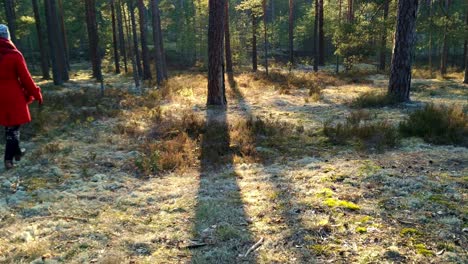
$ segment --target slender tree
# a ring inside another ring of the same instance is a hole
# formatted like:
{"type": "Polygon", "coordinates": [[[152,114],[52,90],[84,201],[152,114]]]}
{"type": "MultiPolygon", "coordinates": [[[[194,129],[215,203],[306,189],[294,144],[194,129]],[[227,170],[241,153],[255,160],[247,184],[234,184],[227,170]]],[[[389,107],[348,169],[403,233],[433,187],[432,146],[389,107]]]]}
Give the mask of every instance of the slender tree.
{"type": "Polygon", "coordinates": [[[429,64],[430,77],[433,78],[433,64],[432,59],[433,53],[432,55],[433,49],[433,0],[429,0],[429,50],[428,54],[429,60],[428,64],[429,64]]]}
{"type": "Polygon", "coordinates": [[[166,56],[164,46],[163,36],[161,26],[161,21],[159,9],[158,7],[157,17],[159,28],[157,32],[159,35],[159,46],[161,51],[162,59],[162,70],[165,81],[166,80],[168,79],[168,73],[166,60],[166,56]]]}
{"type": "Polygon", "coordinates": [[[289,56],[290,70],[291,70],[294,64],[294,0],[289,0],[289,31],[288,29],[289,35],[289,56]]]}
{"type": "Polygon", "coordinates": [[[11,40],[16,44],[19,44],[17,43],[16,32],[16,18],[15,5],[14,0],[4,0],[5,13],[10,33],[11,40]]]}
{"type": "Polygon", "coordinates": [[[225,26],[225,46],[226,66],[226,72],[228,75],[228,79],[231,84],[234,81],[233,72],[232,54],[231,49],[230,31],[229,18],[229,1],[225,1],[225,16],[224,20],[225,26]]]}
{"type": "Polygon", "coordinates": [[[386,65],[387,55],[386,57],[387,43],[387,25],[386,27],[388,17],[389,9],[389,4],[390,0],[384,0],[383,7],[383,16],[382,31],[380,47],[380,59],[379,68],[381,71],[385,71],[386,65]]]}
{"type": "Polygon", "coordinates": [[[140,38],[142,49],[143,72],[143,79],[146,80],[152,79],[150,63],[148,46],[147,45],[147,22],[146,9],[143,0],[138,0],[139,19],[140,21],[140,38]]]}
{"type": "Polygon", "coordinates": [[[324,4],[323,0],[318,0],[318,9],[319,7],[318,14],[318,52],[319,56],[318,57],[318,61],[321,66],[325,65],[325,51],[324,30],[324,4]]]}
{"type": "Polygon", "coordinates": [[[67,33],[66,35],[64,12],[62,0],[58,0],[58,12],[60,24],[60,32],[64,49],[65,59],[68,70],[72,69],[71,68],[70,61],[69,49],[68,46],[67,33]]]}
{"type": "Polygon", "coordinates": [[[93,77],[98,81],[102,81],[101,58],[99,52],[99,38],[97,26],[96,15],[96,11],[95,0],[85,0],[86,18],[89,46],[90,57],[92,64],[93,73],[93,77]]]}
{"type": "Polygon", "coordinates": [[[132,72],[136,90],[140,89],[140,79],[138,74],[137,67],[136,59],[134,54],[134,50],[131,43],[133,38],[131,31],[130,19],[126,13],[125,10],[125,6],[123,5],[122,4],[121,8],[123,15],[126,32],[127,38],[127,46],[129,49],[129,55],[132,65],[132,72]]]}
{"type": "Polygon", "coordinates": [[[39,10],[39,8],[37,0],[32,0],[33,12],[34,12],[35,22],[38,40],[39,49],[41,57],[41,64],[42,78],[46,80],[50,79],[49,66],[48,58],[48,54],[44,44],[43,33],[43,32],[39,10]]]}
{"type": "Polygon", "coordinates": [[[68,69],[65,58],[64,49],[63,39],[60,32],[60,26],[58,17],[56,4],[55,0],[45,0],[45,10],[47,27],[51,59],[54,84],[60,85],[69,80],[68,69]]]}
{"type": "MultiPolygon", "coordinates": [[[[465,36],[464,49],[465,61],[464,65],[465,69],[464,80],[463,82],[466,84],[468,84],[468,38],[466,33],[465,36]]],[[[467,9],[465,20],[465,23],[468,29],[468,6],[467,9]]]]}
{"type": "Polygon", "coordinates": [[[388,90],[388,94],[397,100],[402,102],[410,100],[409,93],[410,93],[411,81],[412,52],[415,40],[415,33],[418,4],[418,0],[399,0],[398,4],[397,21],[395,35],[395,41],[393,51],[391,67],[391,71],[388,90]]]}
{"type": "Polygon", "coordinates": [[[267,76],[269,74],[268,55],[268,39],[267,14],[267,0],[263,0],[262,3],[263,16],[264,34],[264,65],[266,72],[267,76]]]}
{"type": "Polygon", "coordinates": [[[162,37],[160,19],[159,0],[151,0],[151,6],[153,15],[152,19],[153,25],[153,37],[155,49],[155,57],[156,65],[157,81],[159,85],[163,83],[167,78],[167,72],[165,69],[165,57],[163,48],[162,43],[162,37]]]}
{"type": "Polygon", "coordinates": [[[133,51],[135,59],[136,67],[139,78],[143,78],[143,71],[141,63],[141,59],[139,49],[138,41],[137,28],[135,12],[135,5],[134,0],[129,0],[127,3],[131,21],[131,26],[133,38],[133,51]]]}
{"type": "Polygon", "coordinates": [[[120,60],[118,43],[117,30],[116,18],[115,5],[115,0],[111,0],[110,3],[111,13],[112,23],[113,43],[114,54],[115,72],[116,74],[120,74],[120,60]]]}
{"type": "MultiPolygon", "coordinates": [[[[125,73],[128,73],[127,51],[126,49],[125,38],[124,27],[123,23],[122,6],[121,0],[119,0],[118,3],[114,3],[114,5],[116,4],[117,19],[117,23],[119,35],[119,43],[120,53],[123,57],[124,67],[125,73]]],[[[114,1],[116,0],[111,0],[114,1]]]]}
{"type": "Polygon", "coordinates": [[[225,0],[209,0],[209,17],[208,40],[208,90],[207,105],[227,106],[227,102],[225,92],[225,86],[223,60],[223,50],[224,28],[224,20],[225,0]]]}
{"type": "Polygon", "coordinates": [[[313,39],[314,43],[313,45],[314,51],[314,63],[313,68],[315,72],[318,72],[319,60],[319,42],[318,38],[319,26],[319,0],[315,0],[314,2],[315,10],[314,29],[313,39]]]}
{"type": "Polygon", "coordinates": [[[251,14],[252,20],[252,71],[255,72],[256,72],[258,68],[257,53],[257,32],[258,22],[257,24],[258,19],[256,16],[256,15],[252,10],[251,14]]]}
{"type": "Polygon", "coordinates": [[[348,1],[347,10],[347,21],[348,23],[352,23],[354,20],[354,0],[348,0],[347,3],[348,1]]]}
{"type": "Polygon", "coordinates": [[[440,72],[442,76],[446,74],[447,72],[448,51],[448,25],[450,17],[449,12],[450,4],[450,0],[445,0],[444,9],[443,7],[444,17],[444,23],[443,38],[442,51],[440,65],[440,72]]]}
{"type": "MultiPolygon", "coordinates": [[[[338,26],[341,27],[342,13],[342,0],[339,0],[338,15],[338,26]]],[[[339,69],[340,59],[338,54],[336,54],[336,67],[335,71],[337,75],[339,73],[339,69]]]]}

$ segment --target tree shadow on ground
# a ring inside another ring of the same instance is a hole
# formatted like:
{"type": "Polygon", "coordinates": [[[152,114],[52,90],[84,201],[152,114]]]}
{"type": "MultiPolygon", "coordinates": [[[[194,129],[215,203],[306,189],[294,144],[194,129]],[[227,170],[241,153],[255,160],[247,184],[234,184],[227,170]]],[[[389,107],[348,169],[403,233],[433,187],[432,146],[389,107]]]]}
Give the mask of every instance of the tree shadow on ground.
{"type": "Polygon", "coordinates": [[[234,169],[233,162],[233,157],[230,145],[229,125],[225,109],[207,109],[205,129],[201,139],[201,160],[199,184],[195,220],[193,230],[196,245],[192,251],[192,263],[237,263],[241,262],[256,263],[255,254],[250,254],[246,257],[240,256],[246,253],[251,246],[255,244],[253,236],[249,230],[249,221],[246,215],[237,180],[238,176],[234,169]]]}

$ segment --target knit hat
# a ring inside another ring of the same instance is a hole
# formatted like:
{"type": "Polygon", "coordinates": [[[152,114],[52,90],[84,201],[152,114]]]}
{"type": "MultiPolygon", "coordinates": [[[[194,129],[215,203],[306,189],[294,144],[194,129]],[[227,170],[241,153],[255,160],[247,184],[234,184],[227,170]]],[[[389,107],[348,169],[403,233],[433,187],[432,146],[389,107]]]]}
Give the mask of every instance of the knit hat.
{"type": "Polygon", "coordinates": [[[10,34],[9,30],[7,26],[3,24],[0,24],[0,38],[10,39],[10,34]]]}

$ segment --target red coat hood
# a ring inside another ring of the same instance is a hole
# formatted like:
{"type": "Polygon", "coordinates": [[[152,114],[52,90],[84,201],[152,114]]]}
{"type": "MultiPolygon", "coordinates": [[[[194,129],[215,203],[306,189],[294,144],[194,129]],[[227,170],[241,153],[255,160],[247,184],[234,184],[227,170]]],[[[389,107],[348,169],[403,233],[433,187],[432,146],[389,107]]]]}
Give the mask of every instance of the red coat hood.
{"type": "Polygon", "coordinates": [[[18,51],[16,47],[10,40],[2,38],[0,38],[0,59],[3,57],[1,56],[11,53],[19,52],[18,51]]]}

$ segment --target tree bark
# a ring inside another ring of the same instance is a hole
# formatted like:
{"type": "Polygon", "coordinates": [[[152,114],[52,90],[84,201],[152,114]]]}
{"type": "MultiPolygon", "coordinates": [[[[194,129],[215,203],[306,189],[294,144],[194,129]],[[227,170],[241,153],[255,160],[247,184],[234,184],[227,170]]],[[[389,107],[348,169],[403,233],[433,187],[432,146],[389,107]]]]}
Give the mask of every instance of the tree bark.
{"type": "Polygon", "coordinates": [[[127,44],[129,52],[129,56],[132,64],[132,73],[134,80],[136,90],[140,89],[140,80],[137,69],[137,65],[134,53],[134,50],[131,43],[133,38],[131,31],[130,19],[128,15],[125,11],[125,7],[123,4],[121,7],[122,10],[127,37],[127,44]]]}
{"type": "MultiPolygon", "coordinates": [[[[122,11],[122,7],[121,0],[119,0],[119,1],[116,6],[117,16],[117,21],[119,36],[119,41],[120,53],[123,57],[124,67],[125,73],[128,73],[127,51],[126,49],[124,27],[122,19],[123,19],[122,11]]],[[[116,0],[111,0],[114,1],[116,0]]]]}
{"type": "Polygon", "coordinates": [[[140,54],[138,44],[137,25],[136,26],[135,9],[134,0],[129,0],[131,1],[127,2],[130,15],[132,32],[133,38],[133,45],[135,61],[137,69],[138,77],[141,78],[143,77],[143,70],[142,68],[140,54]]]}
{"type": "Polygon", "coordinates": [[[289,31],[288,29],[289,35],[289,56],[290,70],[291,70],[294,64],[294,0],[289,0],[289,31]]]}
{"type": "Polygon", "coordinates": [[[57,9],[55,0],[45,0],[45,7],[46,19],[48,34],[50,52],[52,64],[53,77],[55,85],[60,85],[69,80],[68,70],[65,58],[63,40],[60,33],[60,26],[57,13],[57,9]]]}
{"type": "Polygon", "coordinates": [[[269,74],[268,55],[268,37],[267,18],[267,2],[268,1],[264,0],[262,2],[263,15],[264,33],[264,65],[266,72],[267,76],[269,74]]]}
{"type": "Polygon", "coordinates": [[[254,13],[253,11],[251,15],[252,17],[252,71],[255,72],[256,72],[258,68],[257,53],[257,18],[254,13]]]}
{"type": "Polygon", "coordinates": [[[429,60],[428,65],[429,63],[430,78],[434,77],[433,76],[433,64],[432,60],[433,44],[433,0],[430,0],[429,7],[429,18],[430,22],[429,33],[429,50],[428,54],[429,60]]]}
{"type": "Polygon", "coordinates": [[[449,10],[449,5],[450,1],[449,0],[445,0],[445,6],[444,10],[445,14],[445,22],[443,34],[443,44],[441,58],[440,72],[443,77],[447,72],[448,51],[448,43],[447,38],[448,30],[449,10]]]}
{"type": "Polygon", "coordinates": [[[348,4],[347,9],[348,7],[347,14],[347,19],[348,23],[352,23],[354,20],[354,0],[348,0],[348,4]]]}
{"type": "Polygon", "coordinates": [[[138,0],[139,19],[140,21],[140,32],[141,40],[140,38],[142,49],[143,73],[143,79],[146,80],[152,79],[150,63],[148,46],[147,45],[147,19],[145,7],[143,0],[138,0]]]}
{"type": "Polygon", "coordinates": [[[101,58],[99,52],[99,38],[97,26],[96,15],[96,11],[95,0],[85,0],[86,15],[86,19],[88,35],[89,46],[90,58],[92,63],[93,73],[93,77],[95,77],[97,81],[101,81],[102,79],[101,62],[101,58]]]}
{"type": "Polygon", "coordinates": [[[390,0],[384,0],[383,7],[383,20],[381,40],[380,47],[380,57],[379,70],[384,71],[385,71],[386,67],[386,62],[387,58],[386,54],[387,40],[387,28],[386,24],[388,16],[389,10],[389,4],[390,0]]]}
{"type": "Polygon", "coordinates": [[[167,78],[167,74],[164,73],[165,69],[164,70],[165,64],[165,57],[163,47],[162,45],[161,47],[162,39],[160,19],[159,4],[159,0],[151,0],[151,6],[153,15],[152,19],[153,25],[153,37],[155,49],[155,59],[157,78],[157,82],[160,86],[167,78]]]}
{"type": "Polygon", "coordinates": [[[65,28],[64,13],[63,5],[62,0],[58,0],[58,8],[59,12],[58,13],[61,27],[60,30],[63,45],[64,49],[65,59],[68,71],[69,70],[71,69],[70,60],[69,50],[67,37],[65,28]]]}
{"type": "Polygon", "coordinates": [[[225,16],[224,20],[225,28],[225,46],[226,66],[226,70],[228,77],[229,82],[231,83],[234,81],[233,72],[232,54],[231,47],[230,35],[229,14],[229,1],[225,1],[225,16]]]}
{"type": "Polygon", "coordinates": [[[313,44],[314,52],[314,61],[313,70],[316,72],[318,72],[319,60],[319,43],[318,39],[319,23],[319,0],[315,0],[314,2],[315,8],[314,31],[314,46],[313,44]]]}
{"type": "MultiPolygon", "coordinates": [[[[468,84],[468,45],[467,34],[465,34],[464,50],[465,60],[464,66],[465,68],[464,81],[462,81],[466,84],[468,84]]],[[[467,10],[465,19],[465,23],[468,28],[468,7],[467,10]]]]}
{"type": "Polygon", "coordinates": [[[42,78],[46,80],[50,79],[49,67],[48,56],[47,51],[45,47],[43,37],[43,33],[41,23],[39,8],[37,0],[32,0],[33,12],[34,12],[35,22],[37,33],[38,39],[38,43],[41,56],[41,64],[42,78]]]}
{"type": "Polygon", "coordinates": [[[318,45],[318,51],[319,55],[318,60],[320,66],[324,66],[325,64],[325,49],[324,32],[324,28],[323,30],[324,24],[324,5],[323,0],[319,0],[318,3],[319,9],[318,13],[319,17],[318,24],[318,38],[319,36],[318,45]]]}
{"type": "Polygon", "coordinates": [[[227,106],[227,102],[225,92],[224,70],[223,59],[223,50],[224,28],[224,20],[225,0],[209,0],[209,20],[208,43],[208,55],[209,59],[208,64],[208,92],[207,105],[227,106]]]}
{"type": "Polygon", "coordinates": [[[115,0],[111,0],[110,4],[112,21],[113,44],[114,54],[115,72],[116,74],[120,74],[120,60],[118,43],[117,30],[116,19],[115,4],[115,0]]]}
{"type": "Polygon", "coordinates": [[[16,19],[15,4],[13,0],[4,0],[5,12],[6,18],[10,33],[10,36],[13,43],[18,44],[17,42],[16,33],[16,19]]]}
{"type": "Polygon", "coordinates": [[[391,71],[388,90],[388,94],[401,102],[410,101],[409,92],[410,94],[411,80],[412,52],[415,41],[415,33],[418,4],[418,0],[399,0],[398,5],[397,22],[395,36],[395,41],[392,58],[391,71]]]}
{"type": "Polygon", "coordinates": [[[159,28],[158,27],[159,41],[159,45],[161,50],[162,60],[162,69],[164,80],[167,80],[168,78],[167,60],[166,57],[164,46],[163,36],[161,26],[161,21],[159,9],[158,10],[157,17],[159,28]]]}

